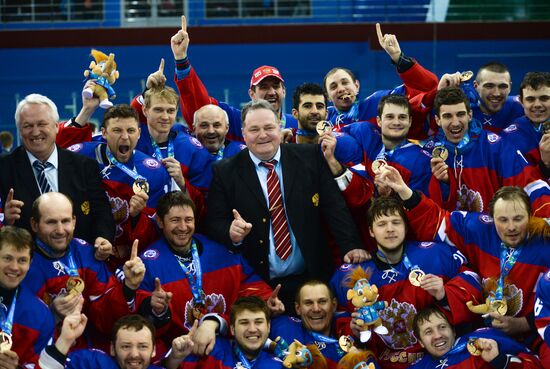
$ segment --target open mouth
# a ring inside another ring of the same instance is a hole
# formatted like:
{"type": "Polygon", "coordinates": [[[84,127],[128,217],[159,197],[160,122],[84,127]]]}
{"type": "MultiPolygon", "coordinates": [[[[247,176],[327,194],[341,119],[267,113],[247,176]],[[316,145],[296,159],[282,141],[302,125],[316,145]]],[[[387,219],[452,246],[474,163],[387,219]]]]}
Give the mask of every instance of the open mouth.
{"type": "Polygon", "coordinates": [[[119,153],[123,154],[127,154],[129,152],[130,148],[130,146],[128,145],[120,145],[118,149],[119,153]]]}

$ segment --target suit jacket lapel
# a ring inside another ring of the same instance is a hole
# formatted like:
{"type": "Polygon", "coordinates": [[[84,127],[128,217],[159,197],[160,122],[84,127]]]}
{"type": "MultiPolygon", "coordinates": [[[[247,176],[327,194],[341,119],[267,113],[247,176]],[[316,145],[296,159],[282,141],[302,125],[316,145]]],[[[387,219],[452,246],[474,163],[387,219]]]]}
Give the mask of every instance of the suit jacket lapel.
{"type": "Polygon", "coordinates": [[[283,177],[284,195],[286,205],[289,201],[289,197],[292,192],[292,188],[294,184],[295,180],[299,175],[300,167],[297,163],[293,157],[294,153],[288,150],[288,144],[281,144],[281,160],[283,177]]]}
{"type": "Polygon", "coordinates": [[[65,151],[59,147],[57,147],[58,153],[58,184],[59,192],[66,193],[71,193],[70,185],[70,181],[71,175],[67,175],[67,173],[74,173],[73,163],[67,155],[65,151]],[[65,173],[65,175],[61,177],[60,173],[65,173]]]}
{"type": "Polygon", "coordinates": [[[254,164],[250,157],[247,149],[241,151],[240,155],[241,155],[239,162],[238,171],[237,175],[239,176],[249,189],[250,191],[263,207],[266,211],[268,209],[268,205],[262,190],[260,182],[258,178],[254,164]]]}
{"type": "MultiPolygon", "coordinates": [[[[16,156],[18,172],[18,179],[17,183],[21,185],[28,190],[27,192],[30,199],[35,199],[40,196],[40,191],[37,183],[35,177],[34,171],[30,163],[26,150],[21,146],[19,151],[16,156]]],[[[18,188],[14,188],[14,198],[25,201],[20,197],[18,197],[18,188]]]]}

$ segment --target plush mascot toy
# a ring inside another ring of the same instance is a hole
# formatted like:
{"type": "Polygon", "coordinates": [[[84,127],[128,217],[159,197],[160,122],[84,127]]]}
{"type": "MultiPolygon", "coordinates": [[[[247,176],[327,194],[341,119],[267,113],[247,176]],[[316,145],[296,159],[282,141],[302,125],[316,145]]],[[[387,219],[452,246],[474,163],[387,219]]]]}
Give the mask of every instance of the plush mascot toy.
{"type": "Polygon", "coordinates": [[[84,71],[84,75],[88,79],[94,79],[96,84],[93,88],[85,88],[82,92],[83,97],[90,100],[93,96],[97,96],[100,102],[99,106],[104,109],[110,108],[114,104],[109,100],[114,100],[116,96],[115,92],[112,86],[119,77],[119,74],[116,63],[114,59],[115,55],[111,53],[109,56],[100,51],[93,49],[91,53],[95,60],[90,63],[89,70],[84,71]]]}
{"type": "Polygon", "coordinates": [[[370,329],[372,326],[376,333],[384,335],[388,333],[387,328],[382,325],[381,320],[379,316],[378,311],[387,307],[387,302],[383,301],[377,301],[379,296],[376,285],[372,285],[368,282],[372,273],[368,268],[365,272],[361,267],[357,267],[347,278],[350,288],[347,292],[347,298],[353,304],[360,316],[355,322],[362,327],[360,334],[360,341],[364,343],[368,341],[371,337],[372,333],[370,329]]]}
{"type": "Polygon", "coordinates": [[[371,351],[365,350],[360,350],[352,346],[348,353],[340,360],[338,364],[337,369],[377,369],[379,368],[375,360],[374,355],[371,351]]]}

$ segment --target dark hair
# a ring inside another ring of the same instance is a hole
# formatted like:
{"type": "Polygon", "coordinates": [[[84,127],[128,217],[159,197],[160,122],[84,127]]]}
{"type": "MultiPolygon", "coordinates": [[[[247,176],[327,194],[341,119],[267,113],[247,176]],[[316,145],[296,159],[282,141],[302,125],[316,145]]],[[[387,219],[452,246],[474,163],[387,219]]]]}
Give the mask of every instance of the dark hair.
{"type": "Polygon", "coordinates": [[[341,67],[334,67],[336,68],[332,68],[325,76],[323,80],[323,89],[324,87],[325,91],[329,91],[328,90],[326,85],[328,77],[340,70],[341,70],[347,73],[351,78],[354,83],[358,80],[357,79],[354,73],[349,69],[341,67]]]}
{"type": "Polygon", "coordinates": [[[405,223],[406,229],[410,228],[408,225],[408,220],[404,209],[402,200],[389,196],[391,197],[379,197],[373,200],[367,212],[367,225],[369,229],[371,229],[376,219],[382,216],[388,216],[392,215],[396,213],[402,218],[405,223]]]}
{"type": "Polygon", "coordinates": [[[325,92],[323,88],[319,85],[315,83],[303,83],[295,89],[293,96],[293,108],[297,110],[299,109],[301,98],[301,96],[306,94],[318,96],[319,95],[323,96],[325,105],[327,105],[327,97],[325,92]]]}
{"type": "Polygon", "coordinates": [[[34,201],[32,205],[31,212],[31,217],[34,221],[39,222],[41,218],[41,214],[39,208],[41,203],[45,197],[50,197],[59,195],[60,196],[66,199],[67,199],[71,206],[72,211],[72,215],[74,218],[75,214],[74,209],[74,205],[71,199],[66,195],[62,193],[58,192],[48,192],[41,195],[37,198],[34,201]]]}
{"type": "Polygon", "coordinates": [[[454,331],[454,327],[450,323],[444,313],[438,308],[433,306],[429,306],[419,311],[414,318],[412,323],[413,327],[413,332],[416,337],[420,342],[420,325],[425,322],[430,320],[433,315],[438,316],[446,320],[454,331]]]}
{"type": "Polygon", "coordinates": [[[464,93],[461,88],[457,87],[445,87],[437,92],[435,97],[434,104],[434,109],[435,113],[439,118],[440,110],[441,105],[454,105],[464,103],[466,107],[467,112],[471,111],[470,103],[467,97],[464,93]]]}
{"type": "Polygon", "coordinates": [[[500,62],[495,61],[491,61],[483,65],[479,68],[477,73],[476,75],[476,79],[479,83],[480,79],[480,75],[483,70],[486,70],[495,73],[509,73],[509,68],[508,70],[507,66],[500,62]]]}
{"type": "Polygon", "coordinates": [[[230,324],[234,327],[237,316],[238,315],[245,310],[248,310],[252,312],[263,312],[268,323],[270,322],[270,317],[269,310],[267,306],[266,302],[257,296],[247,296],[238,298],[234,303],[231,308],[230,315],[230,324]]]}
{"type": "Polygon", "coordinates": [[[550,72],[528,72],[524,77],[521,83],[519,91],[520,100],[523,100],[523,89],[530,87],[534,90],[537,90],[543,87],[550,87],[550,72]]]}
{"type": "Polygon", "coordinates": [[[191,208],[196,221],[197,220],[196,207],[193,201],[184,193],[180,191],[171,191],[160,198],[157,203],[156,213],[158,217],[162,220],[166,214],[168,214],[171,208],[179,206],[179,207],[183,207],[187,206],[191,208]]]}
{"type": "Polygon", "coordinates": [[[377,107],[377,113],[378,117],[382,117],[383,110],[386,104],[391,104],[396,105],[402,107],[406,109],[409,115],[411,115],[411,110],[409,102],[406,96],[397,94],[388,94],[390,95],[383,96],[380,100],[377,107]]]}
{"type": "Polygon", "coordinates": [[[503,186],[496,191],[493,196],[489,204],[489,213],[492,217],[494,214],[494,207],[497,200],[502,199],[508,201],[517,200],[523,203],[529,215],[531,214],[531,204],[530,199],[526,192],[520,187],[516,186],[503,186]]]}
{"type": "Polygon", "coordinates": [[[137,111],[132,107],[126,104],[117,104],[108,109],[103,116],[102,127],[107,128],[107,123],[110,119],[123,118],[134,118],[139,126],[139,117],[137,111]]]}
{"type": "Polygon", "coordinates": [[[152,322],[140,315],[136,314],[127,315],[120,318],[115,322],[112,329],[111,337],[111,341],[113,344],[116,342],[118,331],[122,329],[126,329],[133,328],[136,332],[141,330],[145,327],[150,330],[152,339],[153,347],[155,344],[155,335],[156,333],[155,328],[152,322]]]}
{"type": "Polygon", "coordinates": [[[256,99],[258,100],[253,100],[249,102],[244,105],[241,112],[241,117],[242,127],[244,130],[245,124],[245,120],[248,113],[252,111],[264,109],[273,112],[276,121],[278,124],[279,120],[276,112],[272,106],[268,101],[261,99],[256,99]]]}
{"type": "Polygon", "coordinates": [[[325,282],[315,279],[311,279],[304,282],[300,285],[296,291],[295,298],[295,302],[299,304],[302,289],[307,286],[313,286],[322,285],[326,287],[329,292],[329,296],[331,300],[335,297],[334,292],[325,282]]]}
{"type": "Polygon", "coordinates": [[[29,254],[31,258],[34,250],[34,242],[32,237],[29,231],[23,228],[8,225],[0,228],[0,250],[6,245],[10,245],[14,247],[17,251],[23,251],[27,249],[29,250],[29,254]]]}

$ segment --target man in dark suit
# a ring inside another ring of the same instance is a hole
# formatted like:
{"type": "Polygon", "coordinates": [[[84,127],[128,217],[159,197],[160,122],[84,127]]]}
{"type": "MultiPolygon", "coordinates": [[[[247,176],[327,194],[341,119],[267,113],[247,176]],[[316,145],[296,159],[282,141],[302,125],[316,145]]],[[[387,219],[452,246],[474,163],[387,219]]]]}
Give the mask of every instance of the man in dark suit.
{"type": "Polygon", "coordinates": [[[30,218],[33,201],[45,192],[54,191],[64,193],[73,201],[77,222],[75,237],[81,238],[93,244],[100,250],[108,249],[113,238],[115,228],[109,202],[101,186],[101,180],[97,164],[90,159],[55,146],[55,140],[57,133],[57,122],[59,118],[56,106],[49,98],[38,94],[30,94],[17,107],[15,117],[22,141],[22,145],[0,160],[0,198],[4,200],[4,223],[30,229],[30,218]]]}
{"type": "Polygon", "coordinates": [[[346,262],[358,262],[367,258],[367,252],[363,250],[353,221],[318,145],[303,145],[281,144],[280,127],[276,114],[270,104],[262,99],[248,103],[242,110],[243,134],[247,148],[235,156],[214,166],[214,177],[209,193],[208,202],[207,231],[214,240],[239,249],[260,275],[274,287],[278,284],[282,285],[280,296],[287,306],[293,299],[297,288],[305,279],[314,278],[327,281],[333,271],[334,263],[321,227],[321,217],[328,223],[346,262]],[[277,199],[272,197],[274,193],[280,193],[277,199]],[[271,186],[274,180],[278,188],[271,186]],[[282,243],[283,252],[279,249],[282,243]]]}

